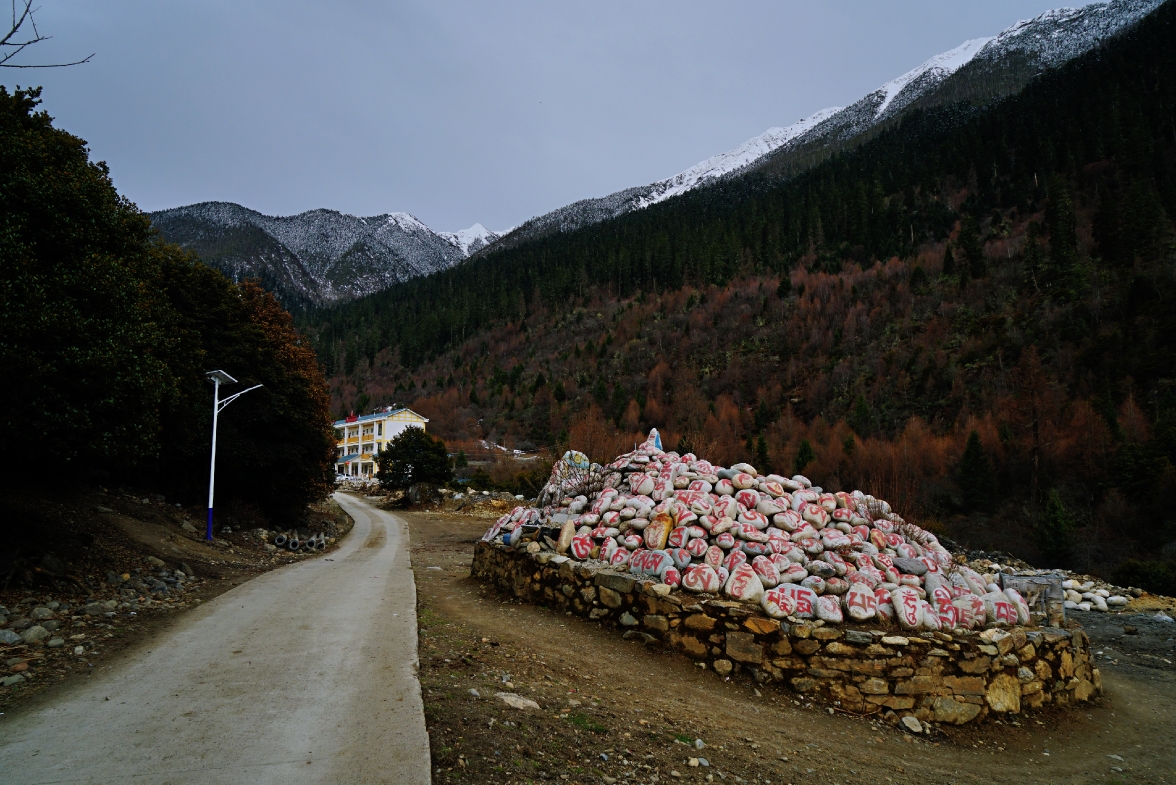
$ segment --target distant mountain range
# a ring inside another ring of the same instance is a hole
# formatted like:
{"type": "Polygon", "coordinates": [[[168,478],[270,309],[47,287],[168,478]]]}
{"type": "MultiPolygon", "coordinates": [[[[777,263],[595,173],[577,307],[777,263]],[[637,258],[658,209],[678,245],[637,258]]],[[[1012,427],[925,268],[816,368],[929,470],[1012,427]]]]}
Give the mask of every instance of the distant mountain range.
{"type": "Polygon", "coordinates": [[[449,268],[499,238],[480,224],[455,233],[435,232],[409,214],[401,212],[370,217],[358,217],[322,208],[287,217],[267,216],[234,203],[206,202],[152,213],[151,220],[164,238],[197,253],[204,261],[222,270],[233,279],[259,278],[267,289],[276,293],[288,307],[329,304],[375,292],[411,278],[449,268]]]}
{"type": "Polygon", "coordinates": [[[770,129],[730,151],[712,157],[668,179],[595,198],[581,200],[532,219],[500,235],[477,225],[457,233],[436,232],[405,212],[364,218],[321,209],[287,217],[269,217],[230,202],[207,202],[150,214],[163,237],[194,251],[233,278],[257,277],[289,306],[329,304],[363,296],[411,278],[449,268],[472,255],[512,247],[549,234],[570,231],[644,208],[724,179],[756,173],[776,178],[794,176],[836,153],[862,143],[917,108],[959,103],[981,105],[1019,92],[1032,78],[1099,46],[1156,9],[1164,0],[1112,0],[1075,9],[1058,9],[1015,24],[995,37],[972,39],[891,80],[849,106],[824,109],[789,126],[770,129]]]}

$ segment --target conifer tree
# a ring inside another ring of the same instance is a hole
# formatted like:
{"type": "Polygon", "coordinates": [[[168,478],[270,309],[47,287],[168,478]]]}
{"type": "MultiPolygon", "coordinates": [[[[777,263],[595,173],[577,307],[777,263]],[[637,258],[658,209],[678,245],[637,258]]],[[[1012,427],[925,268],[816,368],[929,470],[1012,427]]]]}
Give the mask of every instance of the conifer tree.
{"type": "Polygon", "coordinates": [[[808,439],[802,439],[798,446],[793,466],[794,474],[801,474],[807,466],[813,462],[816,458],[814,449],[808,439]]]}
{"type": "Polygon", "coordinates": [[[977,431],[973,430],[969,435],[966,446],[958,467],[957,481],[960,488],[964,503],[968,510],[986,510],[990,508],[995,492],[995,481],[991,462],[982,445],[977,431]]]}
{"type": "Polygon", "coordinates": [[[1068,562],[1072,546],[1072,537],[1075,526],[1073,519],[1056,489],[1050,489],[1044,517],[1039,521],[1035,532],[1038,547],[1043,560],[1042,567],[1063,566],[1068,562]]]}

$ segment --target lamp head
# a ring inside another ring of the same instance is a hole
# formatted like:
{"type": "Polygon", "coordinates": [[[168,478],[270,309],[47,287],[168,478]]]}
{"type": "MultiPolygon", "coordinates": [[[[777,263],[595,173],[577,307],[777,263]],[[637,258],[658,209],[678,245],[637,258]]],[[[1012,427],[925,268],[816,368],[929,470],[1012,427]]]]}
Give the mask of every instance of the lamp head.
{"type": "Polygon", "coordinates": [[[206,377],[211,381],[218,381],[222,384],[232,384],[238,381],[222,370],[214,370],[205,373],[206,377]]]}

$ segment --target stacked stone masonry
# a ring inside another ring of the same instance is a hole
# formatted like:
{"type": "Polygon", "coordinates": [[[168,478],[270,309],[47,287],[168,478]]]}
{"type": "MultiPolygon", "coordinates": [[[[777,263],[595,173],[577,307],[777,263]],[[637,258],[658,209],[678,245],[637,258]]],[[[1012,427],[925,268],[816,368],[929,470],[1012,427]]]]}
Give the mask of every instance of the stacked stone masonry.
{"type": "Polygon", "coordinates": [[[1102,693],[1100,673],[1091,663],[1088,638],[1081,629],[1024,628],[912,633],[774,620],[764,615],[758,606],[671,591],[670,587],[598,564],[579,562],[549,552],[527,553],[525,543],[516,548],[493,542],[478,542],[471,573],[483,583],[528,603],[541,604],[624,630],[624,637],[666,646],[700,662],[722,676],[741,674],[761,684],[776,683],[856,713],[893,712],[935,722],[959,724],[1046,705],[1067,706],[1088,702],[1102,693]]]}

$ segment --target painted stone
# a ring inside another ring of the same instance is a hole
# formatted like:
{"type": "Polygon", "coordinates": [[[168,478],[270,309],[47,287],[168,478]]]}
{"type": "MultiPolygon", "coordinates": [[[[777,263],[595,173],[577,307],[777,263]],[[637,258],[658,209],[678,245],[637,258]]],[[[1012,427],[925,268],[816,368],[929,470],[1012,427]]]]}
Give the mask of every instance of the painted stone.
{"type": "Polygon", "coordinates": [[[939,604],[936,610],[940,621],[941,629],[951,629],[962,626],[960,616],[960,610],[950,602],[939,604]]]}
{"type": "Polygon", "coordinates": [[[920,608],[918,595],[912,588],[901,586],[891,591],[891,603],[894,609],[895,618],[903,629],[914,630],[919,627],[920,619],[920,608]]]}
{"type": "Polygon", "coordinates": [[[771,549],[767,543],[750,541],[745,541],[741,543],[741,550],[750,557],[761,556],[771,553],[771,549]]]}
{"type": "Polygon", "coordinates": [[[666,546],[673,548],[681,548],[685,546],[689,538],[688,529],[683,526],[678,526],[671,530],[666,541],[666,546]]]}
{"type": "Polygon", "coordinates": [[[734,535],[740,539],[745,540],[762,543],[767,543],[769,539],[768,535],[765,531],[761,531],[760,528],[748,522],[739,522],[734,525],[731,530],[734,535]]]}
{"type": "Polygon", "coordinates": [[[705,563],[716,569],[721,565],[725,557],[725,552],[717,546],[712,545],[707,548],[704,558],[705,563]]]}
{"type": "Polygon", "coordinates": [[[813,618],[816,611],[817,594],[807,587],[793,584],[785,584],[774,590],[790,597],[795,607],[792,615],[804,619],[813,618]]]}
{"type": "Polygon", "coordinates": [[[791,562],[786,568],[780,572],[781,578],[781,582],[794,583],[799,583],[808,577],[808,571],[802,564],[791,562]]]}
{"type": "Polygon", "coordinates": [[[733,568],[724,588],[724,593],[737,600],[746,601],[759,601],[764,591],[764,586],[750,565],[743,563],[733,568]]]}
{"type": "Polygon", "coordinates": [[[694,592],[703,593],[716,593],[723,587],[717,572],[709,564],[691,564],[682,575],[681,584],[684,589],[694,592]]]}
{"type": "Polygon", "coordinates": [[[779,619],[795,614],[797,605],[795,596],[778,589],[766,590],[761,599],[761,607],[769,617],[779,619]]]}
{"type": "Polygon", "coordinates": [[[588,535],[584,535],[578,534],[573,537],[570,546],[571,552],[574,558],[581,560],[588,559],[595,544],[592,538],[588,535]]]}
{"type": "Polygon", "coordinates": [[[759,502],[760,498],[757,491],[748,489],[746,490],[740,490],[735,493],[734,497],[738,503],[748,510],[755,509],[759,502]]]}
{"type": "Polygon", "coordinates": [[[773,523],[784,531],[790,532],[794,532],[802,526],[802,520],[797,512],[792,510],[788,510],[772,517],[773,523]]]}
{"type": "Polygon", "coordinates": [[[804,520],[810,523],[817,529],[825,528],[829,521],[829,513],[822,507],[818,505],[809,503],[804,506],[801,511],[801,515],[804,520]]]}
{"type": "Polygon", "coordinates": [[[748,557],[743,551],[736,549],[732,549],[727,555],[722,565],[728,570],[733,572],[735,568],[749,561],[748,557]]]}
{"type": "Polygon", "coordinates": [[[656,515],[644,532],[644,540],[646,547],[652,550],[657,550],[665,547],[669,534],[673,527],[673,522],[672,517],[664,513],[656,515]]]}
{"type": "Polygon", "coordinates": [[[846,610],[852,620],[859,621],[866,621],[876,616],[878,603],[873,591],[861,583],[852,583],[841,598],[846,610]]]}
{"type": "Polygon", "coordinates": [[[749,474],[744,472],[741,472],[732,477],[730,481],[734,488],[741,490],[752,488],[755,483],[755,478],[749,474]]]}
{"type": "Polygon", "coordinates": [[[801,585],[811,589],[815,594],[820,595],[825,592],[825,579],[818,575],[810,575],[801,581],[801,585]]]}
{"type": "Polygon", "coordinates": [[[849,583],[845,579],[838,577],[833,577],[826,580],[825,585],[825,593],[840,596],[846,593],[849,587],[849,583]]]}
{"type": "Polygon", "coordinates": [[[921,629],[932,631],[939,631],[941,627],[939,616],[935,608],[929,603],[924,600],[919,600],[919,625],[921,629]]]}
{"type": "Polygon", "coordinates": [[[739,513],[737,520],[741,523],[748,524],[758,530],[763,530],[767,528],[769,524],[769,519],[763,514],[753,509],[739,513]]]}
{"type": "Polygon", "coordinates": [[[1017,611],[1017,619],[1016,623],[1020,625],[1025,625],[1029,624],[1031,619],[1029,606],[1025,599],[1019,592],[1012,588],[1005,588],[1004,593],[1017,611]]]}
{"type": "Polygon", "coordinates": [[[1011,626],[1016,624],[1018,615],[1016,607],[1003,592],[996,591],[985,594],[982,598],[984,605],[987,623],[996,626],[1011,626]]]}
{"type": "Polygon", "coordinates": [[[763,555],[758,555],[753,558],[751,563],[754,570],[765,588],[773,588],[780,583],[780,575],[775,565],[770,559],[763,555]]]}
{"type": "Polygon", "coordinates": [[[816,610],[817,617],[829,623],[835,623],[839,624],[843,622],[843,615],[839,599],[835,596],[830,595],[818,596],[816,610]]]}

